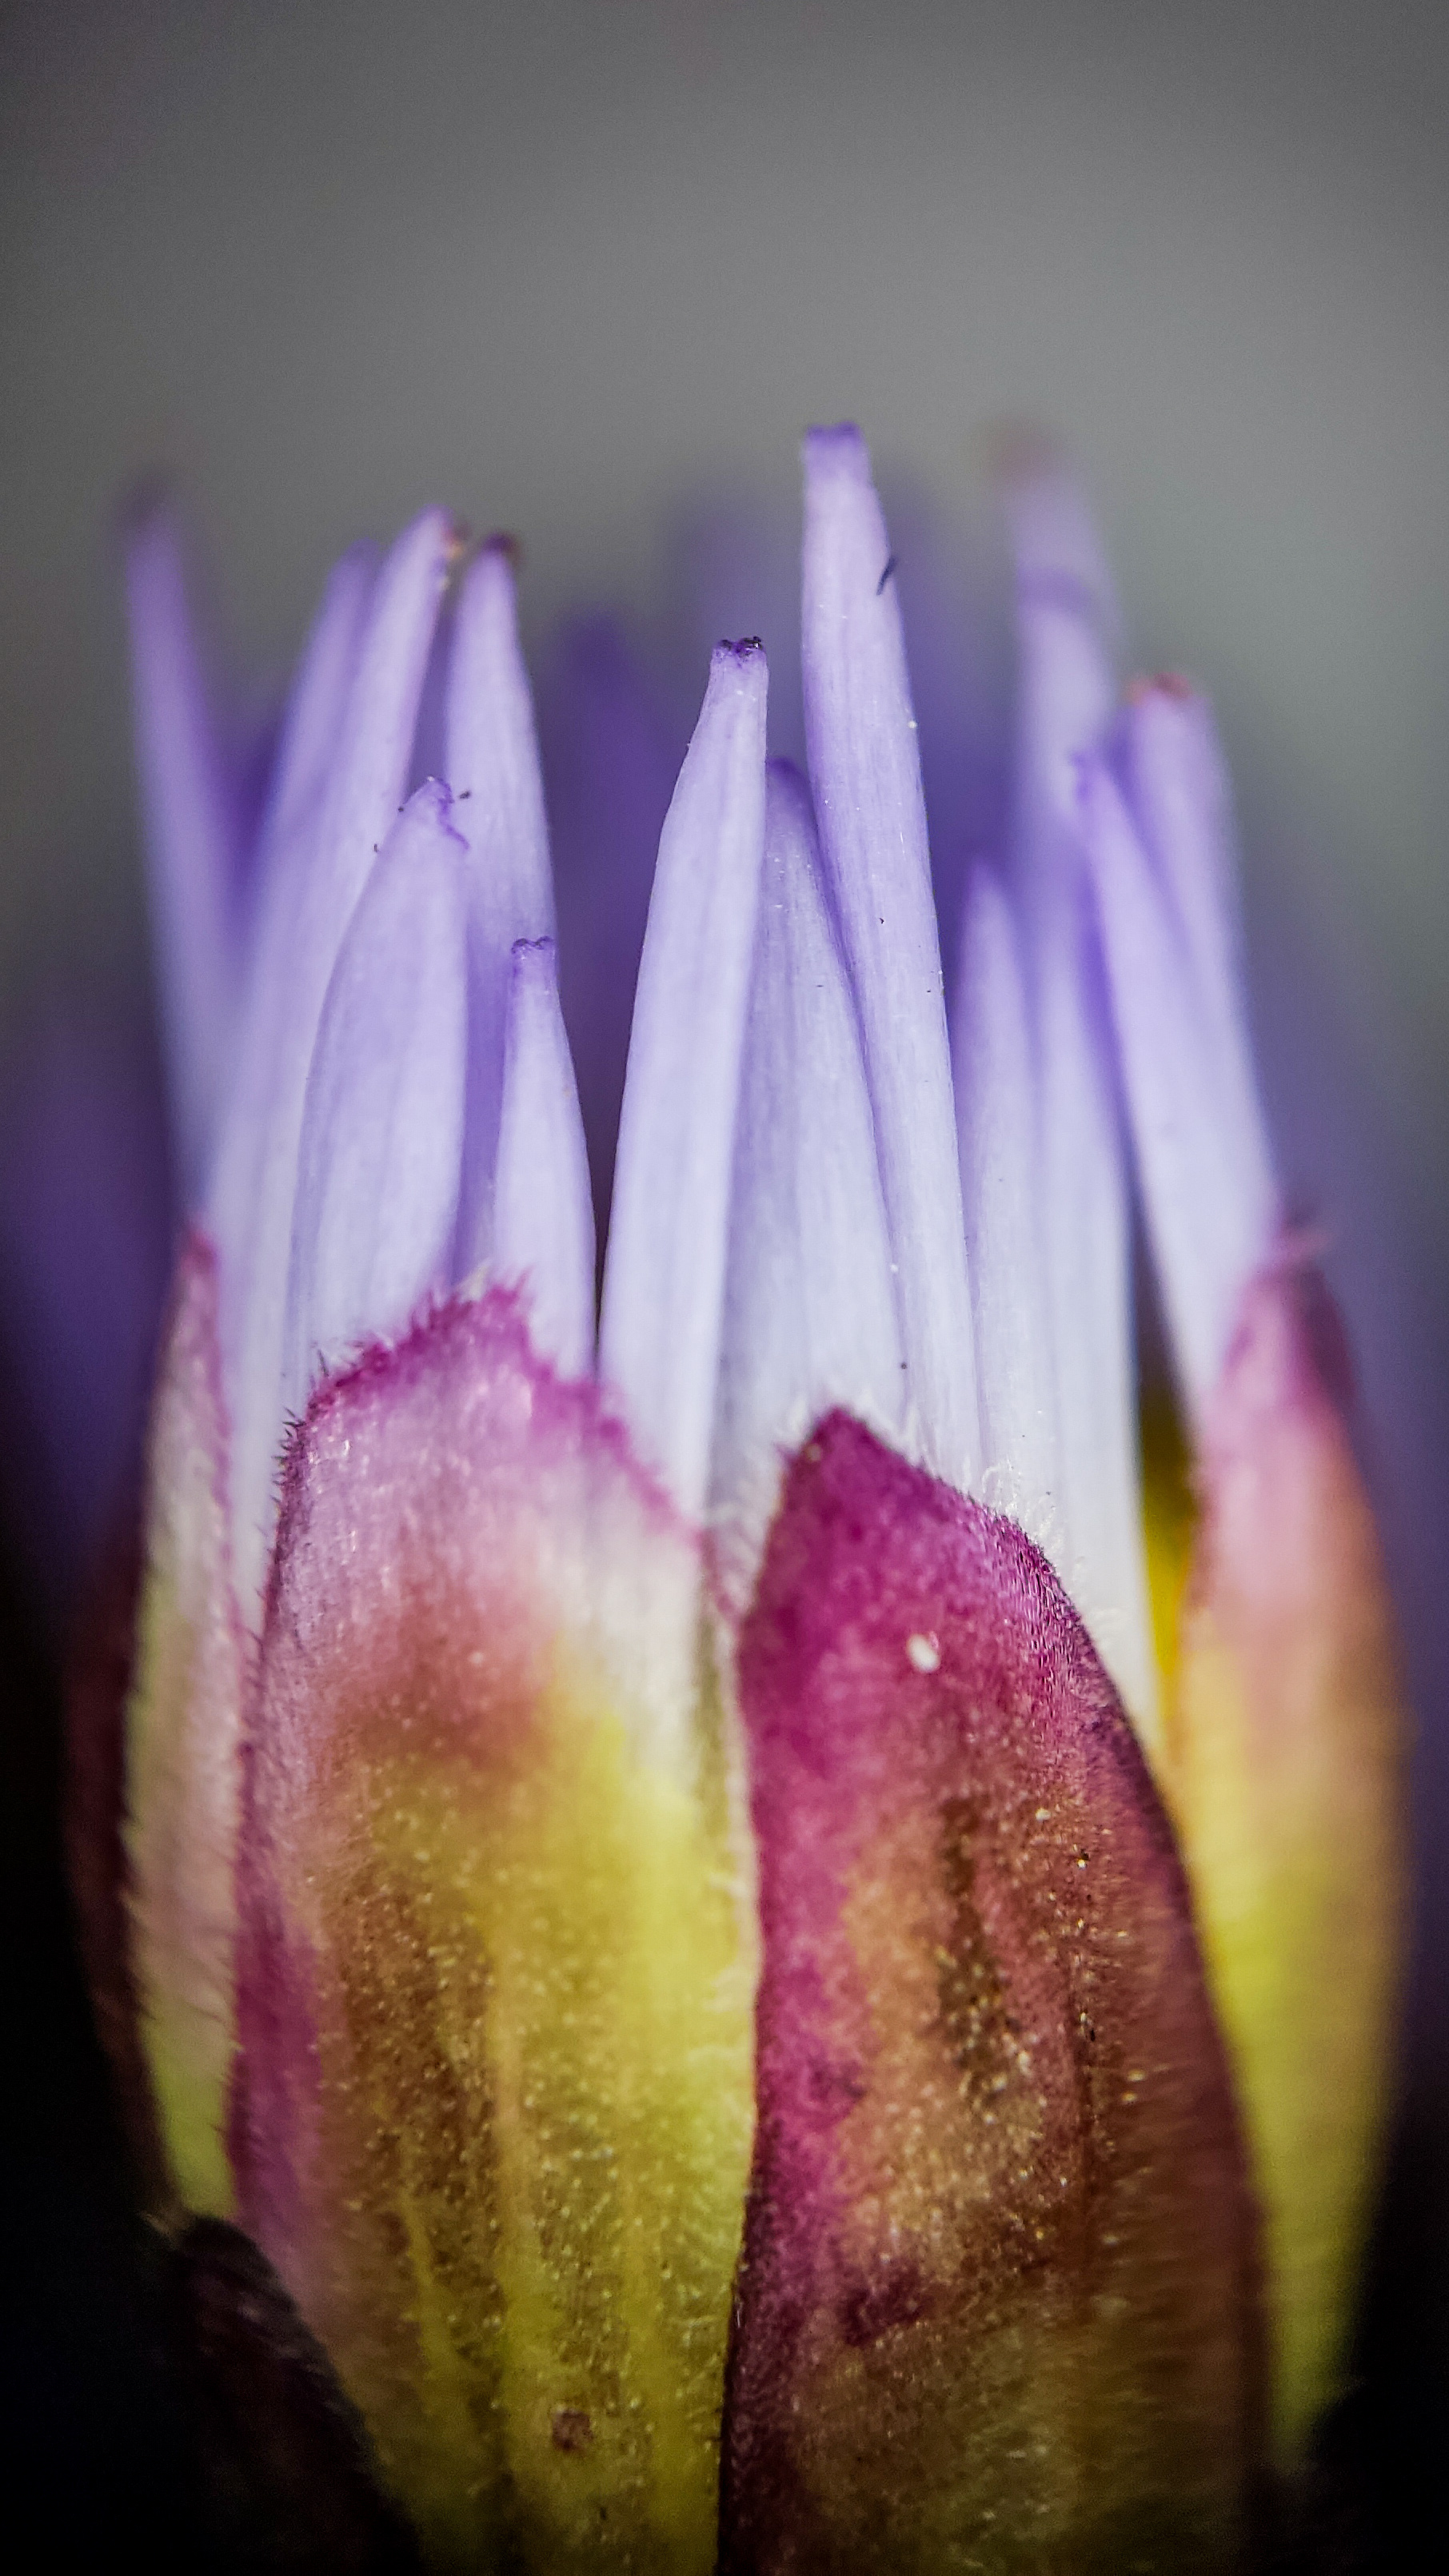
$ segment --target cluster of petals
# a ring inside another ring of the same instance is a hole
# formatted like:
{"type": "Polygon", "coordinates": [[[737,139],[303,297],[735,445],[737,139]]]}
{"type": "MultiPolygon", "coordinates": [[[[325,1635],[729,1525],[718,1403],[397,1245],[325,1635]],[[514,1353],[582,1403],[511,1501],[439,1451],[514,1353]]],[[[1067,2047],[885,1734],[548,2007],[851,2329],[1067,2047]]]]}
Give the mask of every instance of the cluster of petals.
{"type": "Polygon", "coordinates": [[[859,433],[806,439],[802,614],[806,773],[766,756],[768,661],[758,638],[719,645],[662,832],[642,945],[603,1259],[558,973],[547,825],[507,544],[466,552],[438,513],[337,566],[299,668],[244,872],[165,517],[137,530],[131,564],[140,748],[176,1134],[190,1199],[150,1431],[146,1553],[126,1722],[128,1935],[155,2203],[175,2228],[226,2221],[258,2248],[357,2412],[378,2475],[439,2567],[1221,2567],[1248,2546],[1269,2460],[1290,2468],[1338,2379],[1381,2117],[1396,1943],[1397,1683],[1382,1577],[1312,1250],[1285,1228],[1244,1017],[1229,802],[1208,709],[1173,680],[1117,692],[1110,585],[1074,485],[1039,459],[1009,482],[1019,677],[1010,829],[971,866],[948,1019],[914,715],[890,544],[859,433]],[[1132,1296],[1136,1230],[1171,1358],[1170,1433],[1147,1442],[1132,1296]],[[415,780],[424,692],[438,695],[440,775],[415,780]]]}

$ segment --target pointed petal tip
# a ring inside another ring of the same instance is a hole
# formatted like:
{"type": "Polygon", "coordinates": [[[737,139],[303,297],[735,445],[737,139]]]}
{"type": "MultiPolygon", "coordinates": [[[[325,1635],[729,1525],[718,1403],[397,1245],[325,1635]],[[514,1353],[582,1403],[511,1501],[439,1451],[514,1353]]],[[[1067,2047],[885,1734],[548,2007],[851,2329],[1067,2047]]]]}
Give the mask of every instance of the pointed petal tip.
{"type": "Polygon", "coordinates": [[[433,552],[440,587],[453,577],[468,557],[471,541],[466,523],[442,504],[429,504],[415,514],[399,533],[391,552],[398,561],[433,552]]]}
{"type": "Polygon", "coordinates": [[[462,538],[452,566],[460,588],[481,594],[511,615],[516,612],[517,577],[523,558],[522,542],[506,532],[496,531],[477,541],[469,535],[462,538]]]}
{"type": "Polygon", "coordinates": [[[445,834],[461,851],[466,852],[468,844],[451,819],[455,800],[453,790],[447,782],[436,777],[429,777],[409,796],[401,810],[402,815],[410,822],[428,826],[445,834]]]}

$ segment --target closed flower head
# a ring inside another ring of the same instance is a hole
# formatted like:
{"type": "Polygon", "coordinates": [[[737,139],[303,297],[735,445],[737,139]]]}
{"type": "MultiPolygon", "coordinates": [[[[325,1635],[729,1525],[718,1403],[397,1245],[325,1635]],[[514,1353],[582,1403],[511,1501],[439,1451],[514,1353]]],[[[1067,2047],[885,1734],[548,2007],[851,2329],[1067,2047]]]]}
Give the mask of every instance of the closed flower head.
{"type": "MultiPolygon", "coordinates": [[[[970,870],[949,1016],[892,549],[859,433],[845,426],[806,439],[802,614],[805,771],[767,757],[767,637],[719,644],[657,847],[601,1265],[559,960],[544,801],[507,544],[466,552],[439,514],[337,567],[292,687],[260,826],[238,827],[197,672],[170,525],[151,515],[130,558],[139,731],[178,1149],[191,1197],[151,1422],[145,1564],[126,1724],[128,1917],[158,2215],[227,2222],[259,2248],[357,2415],[380,2481],[440,2569],[1222,2569],[1247,2552],[1271,2470],[1291,2473],[1339,2379],[1384,2100],[1398,1908],[1398,1683],[1384,1587],[1313,1246],[1286,1225],[1243,1015],[1230,809],[1209,711],[1177,680],[1118,690],[1110,584],[1076,488],[1050,457],[1010,463],[1018,674],[1009,820],[970,870]],[[1145,1241],[1172,1369],[1144,1388],[1133,1316],[1134,1226],[1145,1241]]],[[[602,812],[592,948],[567,958],[567,995],[619,976],[602,812]]]]}

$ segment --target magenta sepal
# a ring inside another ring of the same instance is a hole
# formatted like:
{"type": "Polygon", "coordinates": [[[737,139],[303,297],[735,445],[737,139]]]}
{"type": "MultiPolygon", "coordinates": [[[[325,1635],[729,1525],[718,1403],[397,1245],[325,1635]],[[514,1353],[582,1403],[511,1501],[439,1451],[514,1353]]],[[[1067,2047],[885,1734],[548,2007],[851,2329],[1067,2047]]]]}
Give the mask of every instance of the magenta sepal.
{"type": "Polygon", "coordinates": [[[751,1761],[763,1958],[757,2009],[757,2132],[727,2386],[722,2468],[721,2569],[854,2571],[973,2565],[1067,2570],[1233,2566],[1260,2448],[1261,2380],[1254,2221],[1235,2113],[1171,1832],[1113,1688],[1050,1566],[1019,1529],[902,1461],[844,1413],[828,1415],[793,1461],[739,1647],[737,1683],[751,1761]]]}

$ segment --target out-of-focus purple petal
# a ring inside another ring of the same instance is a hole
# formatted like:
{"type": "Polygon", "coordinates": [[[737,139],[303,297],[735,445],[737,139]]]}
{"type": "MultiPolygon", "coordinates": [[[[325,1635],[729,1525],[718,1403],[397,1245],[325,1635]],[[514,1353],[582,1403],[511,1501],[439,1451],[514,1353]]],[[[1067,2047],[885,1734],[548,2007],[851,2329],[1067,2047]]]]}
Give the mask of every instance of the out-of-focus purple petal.
{"type": "Polygon", "coordinates": [[[572,624],[544,669],[538,700],[560,922],[560,993],[577,1075],[590,1163],[598,1240],[606,1235],[633,1001],[659,837],[687,742],[632,644],[613,620],[599,615],[572,624]]]}
{"type": "Polygon", "coordinates": [[[0,1512],[51,1619],[64,1628],[78,1582],[90,1574],[117,1513],[133,1509],[147,1396],[172,1249],[162,1078],[149,1034],[100,995],[85,1007],[48,1008],[16,1033],[0,1058],[0,1441],[3,1445],[0,1512]]]}
{"type": "Polygon", "coordinates": [[[979,1458],[979,1431],[950,1064],[917,742],[887,536],[861,434],[850,426],[811,432],[806,440],[802,626],[806,738],[821,844],[859,1013],[900,1302],[911,1443],[947,1479],[964,1487],[979,1458]]]}
{"type": "Polygon", "coordinates": [[[361,541],[340,558],[329,576],[287,699],[268,799],[261,823],[262,903],[277,859],[323,791],[352,679],[378,565],[378,550],[370,541],[361,541]]]}
{"type": "Polygon", "coordinates": [[[1048,1548],[1140,1728],[1155,1739],[1157,1694],[1144,1571],[1136,1423],[1128,1205],[1105,980],[1081,830],[1078,763],[1103,735],[1114,703],[1109,648],[1116,620],[1094,532],[1070,480],[1043,468],[1020,476],[1008,492],[1017,570],[1019,697],[1014,859],[1037,1047],[1044,1261],[1060,1434],[1048,1548]]]}
{"type": "Polygon", "coordinates": [[[467,1036],[466,924],[468,896],[464,843],[449,826],[450,792],[436,781],[417,790],[390,835],[357,904],[329,984],[307,1086],[298,1161],[284,1356],[283,1405],[300,1413],[316,1374],[363,1340],[399,1332],[423,1297],[446,1286],[456,1228],[463,1133],[467,1036]]]}
{"type": "Polygon", "coordinates": [[[1245,1062],[1250,1092],[1254,1089],[1246,1036],[1237,861],[1230,786],[1210,707],[1203,696],[1183,683],[1171,678],[1136,684],[1129,692],[1121,732],[1122,769],[1127,795],[1139,828],[1178,919],[1212,1025],[1245,1062]]]}
{"type": "Polygon", "coordinates": [[[1061,1447],[1041,1241],[1041,1155],[1035,1058],[1018,934],[1009,899],[995,871],[981,863],[967,885],[953,1035],[963,1197],[982,1427],[981,1474],[976,1488],[993,1507],[1006,1511],[1045,1547],[1054,1531],[1054,1484],[1061,1447]]]}
{"type": "Polygon", "coordinates": [[[183,1192],[188,1198],[200,1184],[214,1131],[232,1041],[240,970],[234,914],[237,867],[234,818],[187,598],[176,529],[165,507],[153,507],[135,526],[128,545],[127,574],[137,754],[175,1146],[183,1192]]]}
{"type": "Polygon", "coordinates": [[[696,1519],[705,1505],[723,1307],[733,1149],[764,832],[766,660],[757,640],[716,647],[704,704],[664,826],[637,988],[606,1261],[600,1339],[600,1375],[623,1399],[642,1455],[666,1480],[679,1507],[696,1519]]]}
{"type": "Polygon", "coordinates": [[[731,1598],[747,1598],[778,1492],[783,1459],[821,1414],[839,1403],[896,1439],[905,1407],[900,1335],[887,1225],[854,1005],[827,907],[814,821],[804,781],[788,763],[771,763],[767,776],[765,850],[737,1131],[712,1486],[726,1588],[731,1598]]]}
{"type": "Polygon", "coordinates": [[[459,599],[447,684],[445,772],[455,797],[454,824],[471,850],[470,1011],[467,1131],[459,1223],[457,1273],[466,1277],[490,1252],[493,1177],[497,1150],[512,953],[515,942],[553,936],[555,922],[546,825],[530,688],[518,641],[513,569],[506,540],[485,545],[468,570],[459,599]]]}
{"type": "MultiPolygon", "coordinates": [[[[1093,759],[1083,772],[1082,803],[1126,1097],[1149,1231],[1183,1394],[1199,1430],[1222,1368],[1246,1283],[1269,1253],[1279,1213],[1262,1121],[1241,1050],[1240,1020],[1228,1035],[1213,961],[1188,951],[1186,925],[1173,917],[1168,898],[1105,761],[1093,759]]],[[[1215,958],[1225,954],[1217,924],[1209,934],[1215,958]]],[[[1207,911],[1206,889],[1198,887],[1196,910],[1207,911]]]]}
{"type": "Polygon", "coordinates": [[[722,2471],[722,2570],[1012,2569],[1217,2571],[1234,2567],[1262,2432],[1255,2217],[1224,2051],[1209,2002],[1181,1863],[1137,1746],[1070,1602],[1022,1531],[896,1457],[841,1414],[819,1425],[792,1465],[737,1658],[759,1861],[756,2142],[727,2384],[722,2471]]]}
{"type": "Polygon", "coordinates": [[[295,905],[257,1023],[250,1028],[213,1196],[222,1251],[222,1343],[224,1382],[234,1430],[232,1461],[236,1578],[244,1617],[256,1620],[273,1516],[272,1470],[281,1429],[285,1313],[303,1103],[324,998],[358,895],[397,815],[407,771],[421,683],[447,568],[451,536],[444,514],[430,510],[398,538],[377,579],[312,829],[300,831],[287,864],[298,870],[295,905]]]}
{"type": "Polygon", "coordinates": [[[512,955],[493,1211],[493,1271],[503,1281],[520,1280],[527,1284],[531,1338],[539,1353],[566,1378],[589,1373],[594,1357],[595,1240],[588,1162],[572,1062],[559,1004],[554,942],[516,941],[512,955]]]}

